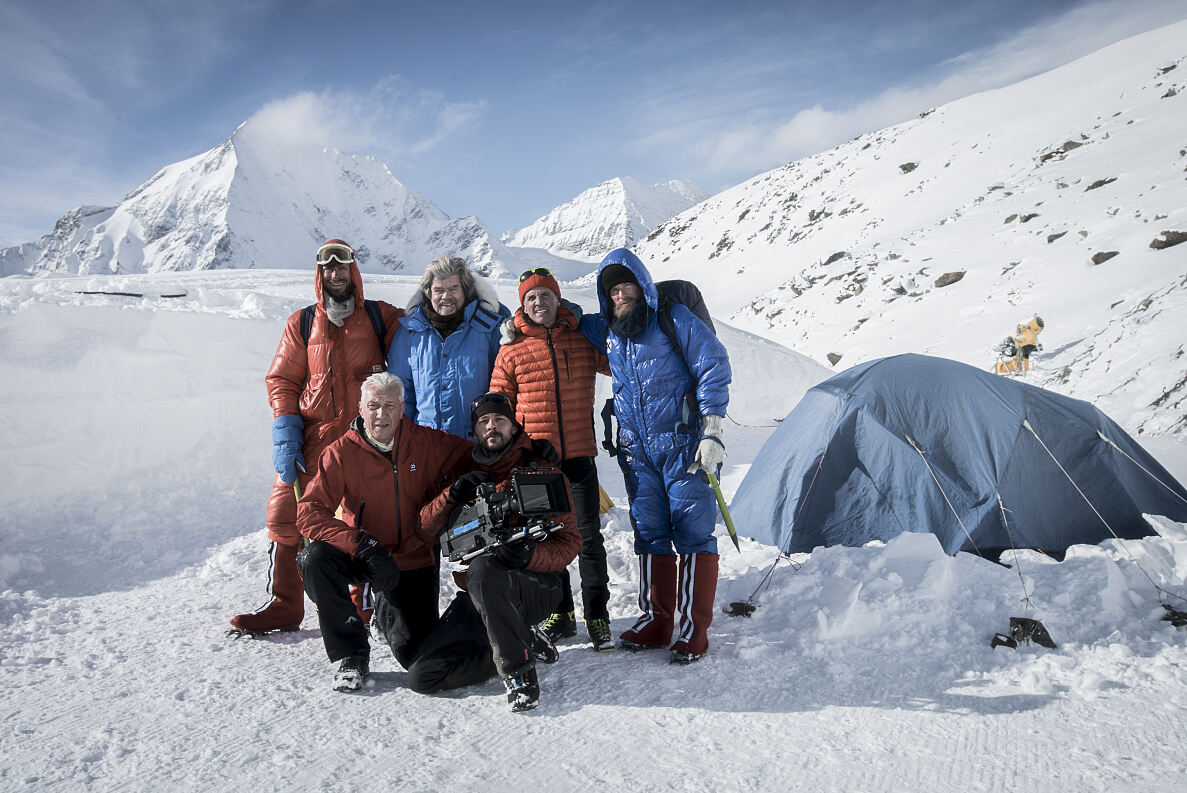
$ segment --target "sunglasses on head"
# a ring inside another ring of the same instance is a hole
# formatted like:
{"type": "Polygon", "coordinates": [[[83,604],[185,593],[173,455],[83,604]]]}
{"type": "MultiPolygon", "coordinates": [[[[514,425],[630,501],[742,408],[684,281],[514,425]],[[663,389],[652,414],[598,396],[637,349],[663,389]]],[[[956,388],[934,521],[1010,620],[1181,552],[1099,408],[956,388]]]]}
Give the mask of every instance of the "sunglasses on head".
{"type": "Polygon", "coordinates": [[[349,246],[339,243],[329,243],[319,248],[316,254],[316,261],[318,265],[328,265],[335,261],[342,264],[350,264],[355,261],[354,252],[349,246]]]}
{"type": "Polygon", "coordinates": [[[510,404],[510,398],[503,394],[498,392],[489,392],[474,399],[471,404],[471,412],[489,403],[500,404],[510,404]]]}
{"type": "Polygon", "coordinates": [[[549,269],[544,267],[539,267],[537,268],[523,271],[519,277],[519,283],[522,283],[533,275],[552,277],[553,275],[549,269]]]}

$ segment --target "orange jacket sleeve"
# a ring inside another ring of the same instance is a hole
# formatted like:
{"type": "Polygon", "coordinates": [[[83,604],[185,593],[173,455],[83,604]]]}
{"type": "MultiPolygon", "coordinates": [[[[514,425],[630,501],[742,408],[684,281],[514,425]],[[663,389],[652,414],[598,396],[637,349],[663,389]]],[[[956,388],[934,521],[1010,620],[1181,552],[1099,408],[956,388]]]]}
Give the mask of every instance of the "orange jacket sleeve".
{"type": "Polygon", "coordinates": [[[274,413],[274,418],[284,415],[300,415],[300,398],[308,378],[309,371],[306,345],[300,334],[300,313],[298,310],[288,318],[274,357],[265,378],[269,401],[274,413]]]}
{"type": "Polygon", "coordinates": [[[312,540],[325,542],[352,556],[357,544],[357,529],[334,516],[346,494],[344,467],[335,447],[331,446],[324,450],[319,460],[317,472],[298,502],[297,525],[300,534],[312,540]]]}

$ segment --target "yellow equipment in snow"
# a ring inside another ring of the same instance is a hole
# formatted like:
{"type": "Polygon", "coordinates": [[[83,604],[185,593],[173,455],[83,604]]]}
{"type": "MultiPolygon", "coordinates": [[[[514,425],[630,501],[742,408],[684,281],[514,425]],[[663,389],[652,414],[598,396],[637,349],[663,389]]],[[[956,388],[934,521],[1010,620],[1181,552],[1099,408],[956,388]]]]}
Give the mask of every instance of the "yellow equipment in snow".
{"type": "Polygon", "coordinates": [[[1019,375],[1024,376],[1031,369],[1031,357],[1034,352],[1041,349],[1036,337],[1046,328],[1043,320],[1037,315],[1031,319],[1017,326],[1015,334],[1007,337],[994,349],[1000,359],[996,362],[994,371],[999,374],[1019,375]]]}

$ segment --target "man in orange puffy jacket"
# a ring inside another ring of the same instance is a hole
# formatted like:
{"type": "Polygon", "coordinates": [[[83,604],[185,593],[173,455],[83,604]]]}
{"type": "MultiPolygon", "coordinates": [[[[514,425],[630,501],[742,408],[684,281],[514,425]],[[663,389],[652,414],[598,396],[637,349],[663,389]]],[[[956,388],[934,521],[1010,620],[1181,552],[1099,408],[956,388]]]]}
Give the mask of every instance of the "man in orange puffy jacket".
{"type": "MultiPolygon", "coordinates": [[[[608,611],[609,589],[606,551],[600,529],[598,476],[594,458],[597,452],[593,413],[596,373],[610,375],[606,357],[578,331],[578,317],[560,299],[560,288],[553,274],[543,267],[521,273],[519,285],[520,307],[511,320],[515,333],[506,332],[491,374],[491,390],[505,394],[514,402],[516,418],[530,437],[549,440],[560,455],[562,471],[570,481],[577,524],[583,541],[579,559],[584,619],[591,644],[596,651],[614,650],[608,611]]],[[[552,641],[576,634],[574,599],[567,571],[562,575],[563,595],[557,610],[541,627],[552,641]]]]}
{"type": "Polygon", "coordinates": [[[259,610],[231,617],[232,633],[253,635],[278,630],[297,630],[304,616],[304,595],[295,560],[302,541],[296,527],[296,482],[304,492],[313,474],[306,461],[315,462],[323,450],[346,431],[357,412],[361,382],[373,373],[385,371],[385,354],[404,311],[383,301],[364,301],[362,280],[352,248],[341,239],[331,239],[317,250],[314,278],[316,305],[290,315],[265,381],[273,414],[273,461],[277,476],[267,505],[266,525],[271,543],[268,587],[269,599],[259,610]]]}
{"type": "Polygon", "coordinates": [[[343,691],[359,690],[368,675],[370,651],[367,631],[349,597],[349,586],[369,584],[375,595],[374,621],[400,664],[408,668],[420,644],[437,623],[438,615],[439,564],[435,536],[424,538],[420,532],[420,507],[463,471],[474,444],[445,432],[419,426],[404,415],[403,384],[398,376],[382,371],[363,382],[358,416],[346,434],[329,445],[319,457],[316,474],[298,505],[297,525],[310,542],[297,557],[307,593],[318,608],[318,620],[329,661],[338,663],[333,688],[343,691]]]}

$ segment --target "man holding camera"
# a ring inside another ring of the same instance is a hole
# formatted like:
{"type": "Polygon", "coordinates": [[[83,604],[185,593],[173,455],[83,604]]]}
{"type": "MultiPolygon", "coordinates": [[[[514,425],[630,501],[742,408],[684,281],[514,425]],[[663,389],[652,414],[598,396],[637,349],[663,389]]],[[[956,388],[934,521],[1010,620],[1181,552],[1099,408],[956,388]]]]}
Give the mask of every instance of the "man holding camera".
{"type": "Polygon", "coordinates": [[[335,691],[360,690],[369,673],[369,645],[367,631],[349,596],[348,586],[369,583],[375,595],[374,621],[386,639],[397,661],[406,669],[438,620],[439,561],[434,537],[426,542],[417,532],[420,507],[465,470],[464,463],[474,444],[442,431],[419,426],[404,415],[403,386],[399,377],[383,371],[363,381],[359,413],[348,432],[325,449],[318,461],[318,469],[297,507],[297,528],[311,541],[297,557],[306,593],[317,606],[319,622],[329,661],[339,663],[334,679],[335,691]]]}
{"type": "MultiPolygon", "coordinates": [[[[552,613],[561,595],[561,575],[583,544],[572,511],[554,517],[561,526],[539,540],[525,539],[509,542],[471,560],[465,574],[455,573],[455,580],[463,587],[409,668],[409,686],[423,694],[479,683],[495,672],[503,679],[512,711],[524,711],[536,707],[540,691],[534,661],[553,662],[559,657],[554,646],[534,625],[552,613]]],[[[472,401],[471,420],[477,443],[472,452],[470,470],[423,507],[420,514],[422,540],[429,542],[449,526],[452,514],[478,496],[481,485],[492,482],[496,491],[510,491],[514,471],[534,465],[551,468],[559,461],[548,440],[531,440],[515,420],[510,399],[493,391],[472,401]]]]}

